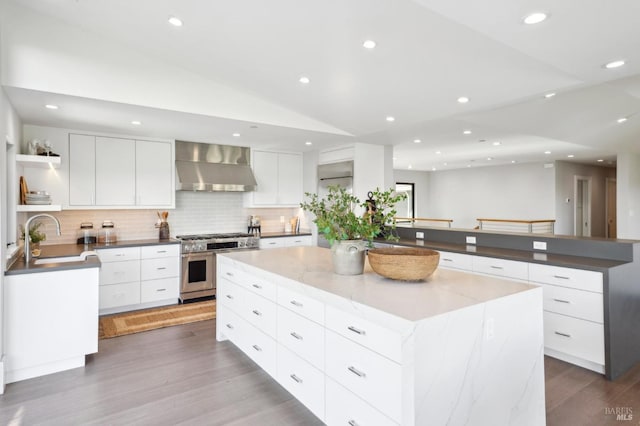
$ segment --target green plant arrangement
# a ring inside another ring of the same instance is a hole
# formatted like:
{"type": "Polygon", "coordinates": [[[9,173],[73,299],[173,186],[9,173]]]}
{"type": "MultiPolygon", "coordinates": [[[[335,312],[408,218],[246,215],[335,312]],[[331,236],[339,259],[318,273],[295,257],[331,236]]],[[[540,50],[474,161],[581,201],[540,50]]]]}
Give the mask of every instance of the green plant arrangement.
{"type": "MultiPolygon", "coordinates": [[[[36,222],[31,225],[29,232],[29,235],[31,243],[39,243],[46,240],[46,235],[44,232],[40,232],[39,229],[42,225],[42,222],[36,222]]],[[[25,238],[25,231],[24,227],[20,224],[21,232],[21,239],[24,240],[25,238]]]]}
{"type": "Polygon", "coordinates": [[[311,212],[316,216],[314,220],[318,228],[318,232],[324,234],[330,245],[333,245],[335,241],[352,240],[366,240],[371,244],[372,240],[380,236],[388,240],[395,240],[399,239],[391,231],[395,229],[394,217],[396,216],[395,204],[406,198],[406,194],[395,194],[392,189],[382,192],[377,188],[369,193],[370,199],[363,202],[344,188],[337,186],[328,186],[328,195],[322,199],[316,194],[306,192],[305,195],[309,200],[300,204],[301,209],[311,212]],[[365,213],[357,214],[358,210],[365,213]]]}

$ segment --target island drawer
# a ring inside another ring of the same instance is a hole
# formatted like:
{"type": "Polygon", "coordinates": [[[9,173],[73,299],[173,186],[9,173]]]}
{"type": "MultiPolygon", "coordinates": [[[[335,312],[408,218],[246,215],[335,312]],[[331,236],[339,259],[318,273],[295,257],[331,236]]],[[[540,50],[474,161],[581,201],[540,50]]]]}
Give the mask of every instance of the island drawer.
{"type": "Polygon", "coordinates": [[[123,283],[108,285],[103,285],[99,286],[99,309],[106,309],[137,304],[141,303],[140,290],[140,286],[139,282],[133,282],[129,283],[123,283]]]}
{"type": "Polygon", "coordinates": [[[583,319],[603,324],[603,294],[597,293],[558,286],[543,284],[544,303],[544,310],[583,319]]]}
{"type": "Polygon", "coordinates": [[[131,282],[140,280],[140,260],[128,260],[130,261],[111,262],[103,263],[100,268],[100,285],[106,285],[131,282]]]}
{"type": "Polygon", "coordinates": [[[325,315],[324,304],[317,300],[281,286],[278,287],[277,298],[278,304],[302,316],[322,325],[324,325],[325,315]]]}
{"type": "Polygon", "coordinates": [[[547,265],[531,264],[529,268],[529,280],[533,282],[556,285],[600,293],[603,293],[603,274],[600,272],[561,267],[547,265]]]}
{"type": "Polygon", "coordinates": [[[491,275],[527,281],[529,277],[528,270],[528,263],[524,262],[478,256],[472,256],[473,266],[473,271],[486,274],[491,275]]]}
{"type": "Polygon", "coordinates": [[[604,356],[604,326],[600,324],[554,313],[545,311],[544,314],[544,343],[545,347],[570,355],[602,365],[605,363],[604,356]]]}
{"type": "Polygon", "coordinates": [[[394,422],[360,398],[348,390],[331,379],[327,377],[326,382],[326,400],[325,423],[329,425],[361,425],[394,426],[400,424],[394,422]]]}
{"type": "Polygon", "coordinates": [[[440,251],[440,256],[439,265],[440,267],[456,269],[471,271],[473,268],[473,256],[465,254],[440,251]]]}
{"type": "Polygon", "coordinates": [[[245,322],[238,317],[235,313],[226,307],[218,304],[216,316],[217,327],[221,330],[219,334],[221,333],[238,347],[244,350],[245,345],[242,339],[243,333],[247,326],[245,322]]]}
{"type": "Polygon", "coordinates": [[[324,420],[325,402],[325,374],[297,356],[282,345],[278,345],[277,354],[277,381],[284,387],[321,420],[324,420]]]}
{"type": "Polygon", "coordinates": [[[275,340],[251,325],[245,322],[240,317],[240,324],[245,323],[247,329],[243,328],[240,347],[246,355],[247,355],[272,377],[276,377],[276,360],[277,344],[275,340]]]}
{"type": "Polygon", "coordinates": [[[386,415],[395,421],[401,422],[402,404],[402,370],[400,365],[334,332],[326,330],[326,350],[325,371],[327,375],[373,406],[377,407],[386,415]]]}
{"type": "Polygon", "coordinates": [[[277,328],[277,341],[317,368],[322,370],[324,369],[325,339],[324,327],[278,305],[277,328]]]}
{"type": "Polygon", "coordinates": [[[277,307],[276,303],[239,287],[243,299],[241,316],[250,323],[270,336],[275,338],[277,333],[277,307]]]}
{"type": "Polygon", "coordinates": [[[243,315],[245,311],[245,300],[243,296],[247,291],[225,279],[221,279],[217,283],[216,295],[217,299],[217,306],[225,306],[232,310],[237,314],[243,315]]]}
{"type": "Polygon", "coordinates": [[[176,258],[163,258],[141,259],[141,280],[147,280],[174,277],[179,277],[179,264],[180,264],[179,258],[175,257],[176,258]]]}
{"type": "Polygon", "coordinates": [[[160,245],[144,246],[140,248],[141,252],[141,258],[145,259],[167,257],[180,257],[180,244],[170,244],[168,245],[160,245]]]}
{"type": "Polygon", "coordinates": [[[348,339],[360,344],[396,362],[402,362],[402,338],[400,334],[374,323],[330,306],[326,306],[326,327],[348,339]]]}
{"type": "Polygon", "coordinates": [[[114,262],[126,261],[131,260],[140,260],[140,247],[128,247],[126,248],[118,248],[100,249],[96,250],[101,263],[114,262]]]}
{"type": "Polygon", "coordinates": [[[179,287],[174,276],[173,278],[168,278],[144,281],[140,285],[140,295],[141,303],[153,302],[168,299],[178,299],[179,295],[179,287]]]}
{"type": "Polygon", "coordinates": [[[254,276],[250,273],[246,272],[227,264],[224,263],[219,266],[219,275],[238,285],[275,302],[276,300],[276,285],[268,280],[254,276]]]}

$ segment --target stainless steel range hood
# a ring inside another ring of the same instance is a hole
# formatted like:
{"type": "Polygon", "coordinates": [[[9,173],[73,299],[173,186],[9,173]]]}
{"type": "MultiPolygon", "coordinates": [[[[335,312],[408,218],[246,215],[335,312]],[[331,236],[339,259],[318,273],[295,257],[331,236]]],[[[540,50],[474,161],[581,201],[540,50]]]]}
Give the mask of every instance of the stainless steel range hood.
{"type": "Polygon", "coordinates": [[[250,166],[250,148],[224,145],[176,141],[176,164],[177,176],[176,189],[183,191],[252,191],[256,189],[257,183],[250,166]]]}

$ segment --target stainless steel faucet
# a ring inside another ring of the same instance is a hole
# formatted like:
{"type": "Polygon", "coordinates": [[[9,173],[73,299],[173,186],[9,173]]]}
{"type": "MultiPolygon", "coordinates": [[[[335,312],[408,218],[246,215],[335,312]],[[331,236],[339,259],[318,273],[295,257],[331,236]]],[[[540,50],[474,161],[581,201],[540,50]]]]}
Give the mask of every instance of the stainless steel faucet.
{"type": "Polygon", "coordinates": [[[25,231],[24,255],[26,265],[30,262],[31,258],[30,239],[30,226],[32,221],[38,218],[42,218],[47,217],[51,219],[55,222],[56,226],[57,235],[60,236],[61,234],[61,226],[59,220],[55,217],[49,214],[42,213],[33,216],[28,219],[24,225],[25,231]]]}

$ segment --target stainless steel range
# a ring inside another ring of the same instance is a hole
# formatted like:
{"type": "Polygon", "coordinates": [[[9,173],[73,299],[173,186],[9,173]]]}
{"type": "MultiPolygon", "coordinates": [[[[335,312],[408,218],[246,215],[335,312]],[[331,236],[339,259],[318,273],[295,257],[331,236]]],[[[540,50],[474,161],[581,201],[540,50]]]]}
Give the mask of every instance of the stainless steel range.
{"type": "Polygon", "coordinates": [[[239,250],[254,250],[259,248],[259,236],[246,233],[229,233],[227,234],[212,234],[180,235],[175,237],[181,241],[182,261],[182,279],[180,293],[181,301],[210,296],[215,296],[216,290],[216,253],[228,252],[239,250]]]}

